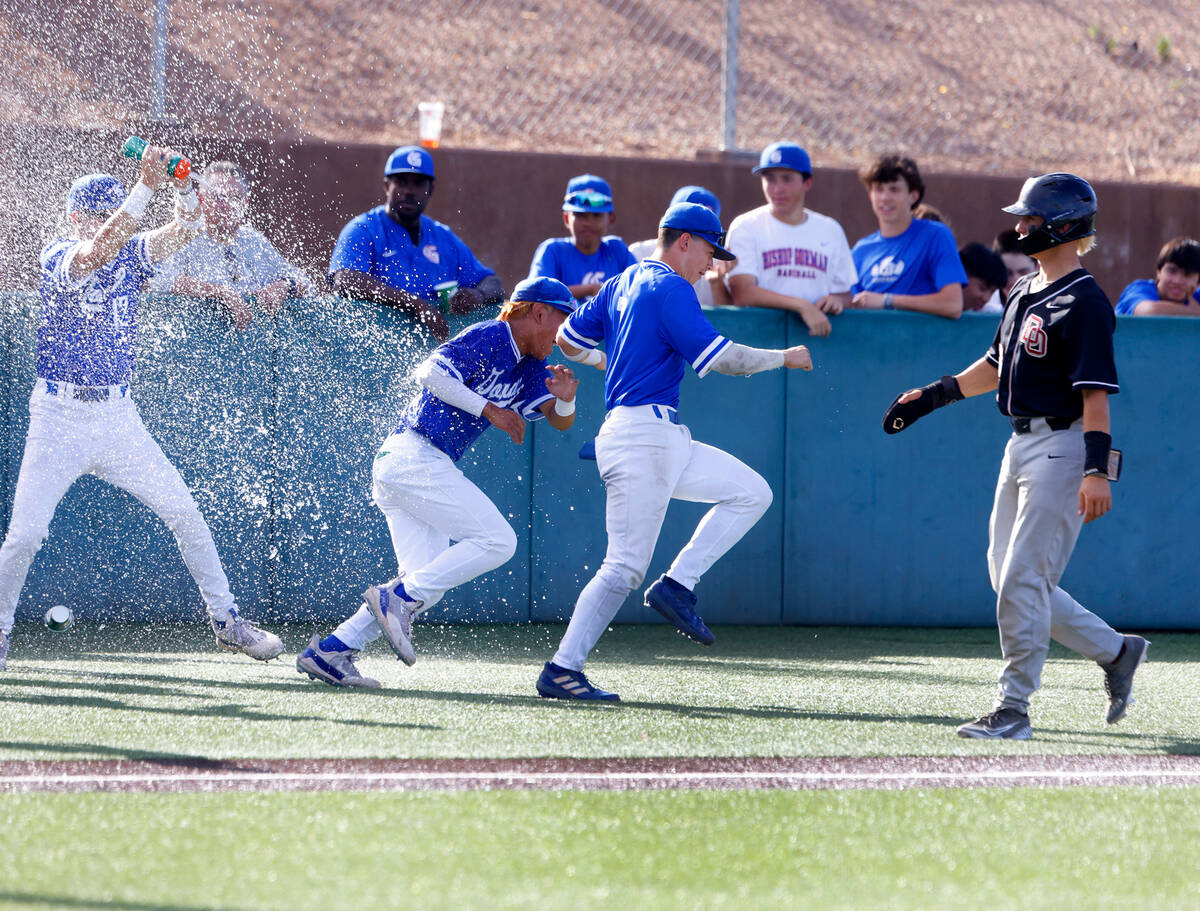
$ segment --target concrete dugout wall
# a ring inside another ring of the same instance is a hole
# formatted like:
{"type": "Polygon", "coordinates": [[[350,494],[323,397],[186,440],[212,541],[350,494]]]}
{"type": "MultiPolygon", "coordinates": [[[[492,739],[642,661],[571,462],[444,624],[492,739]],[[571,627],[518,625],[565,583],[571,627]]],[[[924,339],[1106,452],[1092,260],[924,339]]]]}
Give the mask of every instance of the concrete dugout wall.
{"type": "MultiPolygon", "coordinates": [[[[829,339],[809,339],[800,321],[776,312],[712,312],[721,332],[756,347],[809,343],[817,368],[810,374],[778,371],[749,378],[687,376],[680,413],[696,439],[724,448],[765,475],[776,498],[763,520],[705,577],[699,590],[704,617],[713,623],[991,625],[994,615],[985,562],[987,516],[1008,426],[989,397],[956,404],[893,438],[881,433],[880,416],[894,394],[974,361],[990,342],[996,321],[972,314],[955,323],[912,314],[849,312],[836,319],[829,339]]],[[[233,334],[204,303],[150,298],[144,302],[135,398],[148,426],[188,482],[211,526],[237,598],[257,618],[325,622],[356,607],[361,589],[394,573],[394,559],[383,517],[370,502],[369,466],[412,388],[405,375],[433,344],[394,311],[329,298],[300,302],[276,319],[233,334]]],[[[1123,392],[1111,400],[1116,442],[1126,450],[1126,476],[1115,488],[1115,511],[1085,529],[1063,585],[1115,624],[1136,628],[1197,628],[1196,563],[1189,554],[1199,482],[1190,468],[1200,444],[1193,397],[1177,391],[1200,343],[1200,321],[1164,318],[1119,319],[1116,341],[1123,392]]],[[[433,616],[454,621],[563,620],[604,553],[603,489],[594,464],[576,456],[603,417],[601,376],[583,370],[577,426],[565,435],[537,423],[520,449],[498,431],[487,432],[460,464],[511,520],[520,542],[510,564],[451,593],[433,616]]],[[[23,594],[18,616],[31,619],[52,603],[70,603],[87,619],[200,618],[202,604],[165,527],[133,499],[86,476],[66,495],[23,594]]],[[[4,334],[3,464],[0,468],[0,516],[7,525],[27,425],[37,299],[15,292],[1,297],[4,334]]],[[[675,502],[669,513],[649,574],[662,573],[705,510],[700,504],[675,502]]],[[[631,597],[618,620],[655,620],[631,597]]]]}

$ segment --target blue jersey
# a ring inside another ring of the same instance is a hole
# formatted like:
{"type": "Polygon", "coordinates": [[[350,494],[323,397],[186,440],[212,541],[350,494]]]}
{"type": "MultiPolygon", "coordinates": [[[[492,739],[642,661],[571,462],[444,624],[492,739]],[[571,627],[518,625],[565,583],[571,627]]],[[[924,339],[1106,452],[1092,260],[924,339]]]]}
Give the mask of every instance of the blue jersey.
{"type": "Polygon", "coordinates": [[[693,286],[660,260],[647,259],[604,284],[598,294],[568,317],[561,329],[568,342],[582,349],[595,349],[602,340],[606,341],[605,407],[657,404],[679,407],[679,387],[684,375],[684,362],[690,363],[697,375],[702,377],[731,342],[718,333],[701,311],[693,286]]]}
{"type": "Polygon", "coordinates": [[[953,233],[942,223],[914,218],[909,227],[898,236],[887,238],[877,231],[859,240],[851,252],[859,277],[851,292],[867,291],[909,295],[930,295],[951,284],[966,285],[968,279],[958,254],[953,233]]]}
{"type": "MultiPolygon", "coordinates": [[[[472,325],[454,338],[438,347],[429,357],[436,369],[454,378],[499,407],[513,409],[529,422],[544,417],[537,408],[554,397],[546,387],[547,365],[545,360],[521,354],[514,340],[508,322],[491,320],[472,325]]],[[[438,399],[425,388],[406,406],[396,431],[414,430],[424,436],[456,462],[490,424],[486,418],[473,416],[438,399]]]]}
{"type": "Polygon", "coordinates": [[[420,240],[414,245],[407,230],[392,219],[382,205],[352,219],[341,231],[331,258],[328,274],[331,283],[336,271],[349,269],[365,273],[388,285],[429,301],[436,300],[435,285],[447,281],[457,281],[460,287],[473,287],[494,272],[483,265],[465,244],[445,225],[426,216],[420,216],[420,240]]]}
{"type": "Polygon", "coordinates": [[[595,254],[586,255],[579,251],[570,238],[551,238],[542,242],[535,253],[529,277],[552,277],[568,285],[600,283],[622,272],[637,261],[623,241],[617,236],[607,236],[602,239],[600,247],[595,254]]]}
{"type": "Polygon", "coordinates": [[[84,241],[72,239],[58,239],[47,245],[41,253],[41,318],[38,330],[36,361],[37,376],[44,379],[87,386],[129,384],[133,374],[139,295],[143,284],[158,268],[149,258],[144,234],[137,234],[127,242],[112,261],[77,280],[71,279],[70,266],[84,241]]]}
{"type": "MultiPolygon", "coordinates": [[[[1145,301],[1157,301],[1161,299],[1157,288],[1156,280],[1150,279],[1143,279],[1132,282],[1123,290],[1116,305],[1115,311],[1116,315],[1134,315],[1137,305],[1145,301]]],[[[1184,303],[1187,307],[1200,307],[1200,289],[1184,303]]]]}

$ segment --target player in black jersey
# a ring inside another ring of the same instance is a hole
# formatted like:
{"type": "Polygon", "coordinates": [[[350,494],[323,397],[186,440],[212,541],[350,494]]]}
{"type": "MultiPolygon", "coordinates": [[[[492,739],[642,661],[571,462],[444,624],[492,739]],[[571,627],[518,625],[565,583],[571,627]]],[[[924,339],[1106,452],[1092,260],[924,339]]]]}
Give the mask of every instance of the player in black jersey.
{"type": "Polygon", "coordinates": [[[1032,731],[1028,716],[1029,700],[1037,688],[1051,638],[1102,665],[1108,697],[1107,723],[1120,721],[1132,699],[1132,681],[1150,643],[1141,637],[1120,634],[1083,607],[1058,585],[1083,524],[1104,515],[1112,506],[1110,484],[1119,469],[1119,453],[1111,449],[1108,396],[1119,391],[1112,344],[1115,319],[1111,302],[1079,261],[1094,245],[1097,200],[1091,185],[1073,174],[1054,173],[1027,180],[1016,203],[1003,209],[1016,217],[1021,249],[1038,262],[1039,272],[1020,278],[1014,286],[993,342],[985,355],[961,373],[898,396],[884,416],[884,431],[895,434],[938,407],[996,389],[999,409],[1012,423],[1013,431],[1002,461],[989,528],[989,572],[997,597],[997,616],[1004,662],[995,709],[957,729],[960,737],[1029,739],[1032,731]]]}

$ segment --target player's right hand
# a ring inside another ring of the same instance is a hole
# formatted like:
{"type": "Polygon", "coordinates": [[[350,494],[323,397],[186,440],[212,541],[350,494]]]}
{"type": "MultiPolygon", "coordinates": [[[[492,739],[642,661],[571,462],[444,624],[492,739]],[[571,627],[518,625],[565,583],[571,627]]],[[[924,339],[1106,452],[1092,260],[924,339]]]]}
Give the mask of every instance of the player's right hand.
{"type": "Polygon", "coordinates": [[[141,182],[152,189],[156,190],[165,185],[170,178],[166,169],[168,160],[174,153],[168,148],[156,146],[150,146],[144,151],[140,164],[140,172],[141,182]]]}
{"type": "Polygon", "coordinates": [[[784,366],[788,369],[800,369],[806,371],[811,371],[813,366],[810,351],[804,346],[796,346],[784,350],[784,366]]]}
{"type": "Polygon", "coordinates": [[[517,413],[509,409],[501,408],[490,402],[484,408],[481,415],[491,423],[509,435],[518,446],[523,442],[526,424],[525,420],[517,413]]]}

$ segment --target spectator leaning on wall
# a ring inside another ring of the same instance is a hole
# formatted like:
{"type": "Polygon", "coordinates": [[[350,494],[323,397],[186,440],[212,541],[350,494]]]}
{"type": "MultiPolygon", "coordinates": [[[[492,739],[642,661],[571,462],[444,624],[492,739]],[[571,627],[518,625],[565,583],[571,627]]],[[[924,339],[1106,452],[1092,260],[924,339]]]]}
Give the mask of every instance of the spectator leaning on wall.
{"type": "Polygon", "coordinates": [[[963,311],[999,314],[1004,308],[1000,292],[1007,283],[1007,270],[1001,256],[979,242],[970,242],[959,248],[959,257],[967,276],[967,282],[963,286],[963,311]]]}
{"type": "Polygon", "coordinates": [[[246,222],[250,186],[242,170],[232,161],[216,161],[207,167],[199,181],[200,207],[205,217],[205,228],[193,242],[168,259],[147,287],[153,293],[169,293],[212,299],[222,306],[238,329],[245,329],[253,320],[252,300],[262,312],[274,316],[287,298],[309,295],[313,290],[312,282],[300,269],[290,263],[262,233],[246,222]]]}
{"type": "Polygon", "coordinates": [[[556,279],[567,285],[576,299],[585,300],[595,295],[605,280],[622,272],[637,262],[621,238],[609,233],[616,222],[612,190],[606,180],[595,175],[585,174],[569,179],[562,207],[562,217],[569,234],[567,238],[549,238],[539,245],[532,261],[529,278],[547,277],[556,279]]]}
{"type": "Polygon", "coordinates": [[[1200,284],[1200,242],[1186,237],[1176,237],[1164,245],[1158,256],[1155,279],[1135,280],[1123,290],[1115,308],[1117,315],[1167,315],[1200,316],[1200,300],[1196,299],[1197,289],[1200,284]]]}
{"type": "Polygon", "coordinates": [[[867,190],[872,208],[879,224],[879,230],[859,240],[851,251],[859,278],[854,288],[853,307],[911,310],[956,320],[962,313],[962,287],[967,281],[958,254],[953,234],[944,224],[931,220],[914,218],[913,210],[923,199],[925,187],[915,161],[897,154],[886,154],[860,170],[859,177],[867,190]]]}
{"type": "Polygon", "coordinates": [[[814,336],[829,336],[831,329],[829,315],[838,315],[850,302],[850,290],[858,278],[844,231],[837,220],[805,208],[806,196],[812,185],[812,167],[807,151],[794,142],[776,142],[764,148],[753,174],[759,175],[766,204],[734,218],[728,233],[728,248],[738,259],[729,272],[729,284],[734,305],[783,309],[797,313],[814,336]]]}
{"type": "Polygon", "coordinates": [[[445,341],[450,330],[439,304],[439,286],[454,285],[446,292],[448,313],[464,314],[503,300],[505,290],[492,270],[483,265],[449,227],[423,214],[435,188],[434,160],[426,150],[413,146],[398,147],[388,158],[384,172],[385,203],[352,219],[341,231],[330,262],[327,278],[337,294],[392,305],[427,327],[438,341],[445,341]]]}

